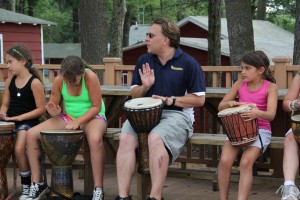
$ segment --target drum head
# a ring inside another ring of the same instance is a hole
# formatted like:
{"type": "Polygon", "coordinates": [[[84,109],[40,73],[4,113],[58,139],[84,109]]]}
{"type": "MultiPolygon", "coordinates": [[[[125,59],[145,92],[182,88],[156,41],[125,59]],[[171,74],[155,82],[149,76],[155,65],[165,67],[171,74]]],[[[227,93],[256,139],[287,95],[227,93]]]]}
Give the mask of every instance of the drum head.
{"type": "Polygon", "coordinates": [[[41,131],[41,134],[48,135],[56,135],[54,134],[61,135],[65,134],[68,135],[77,134],[81,134],[84,132],[81,130],[44,130],[46,131],[41,131]]]}
{"type": "Polygon", "coordinates": [[[225,109],[221,111],[218,113],[218,117],[220,117],[229,116],[234,114],[243,113],[244,111],[251,110],[253,107],[250,105],[243,105],[235,107],[225,109]]]}
{"type": "Polygon", "coordinates": [[[291,118],[292,121],[298,123],[300,123],[300,115],[293,115],[291,118]]]}
{"type": "Polygon", "coordinates": [[[149,108],[156,107],[162,104],[162,100],[160,99],[155,99],[151,97],[143,97],[141,98],[137,98],[129,100],[126,103],[125,101],[124,107],[130,109],[145,109],[149,108]]]}
{"type": "Polygon", "coordinates": [[[0,131],[9,130],[13,130],[15,127],[15,123],[13,122],[0,121],[0,131]]]}

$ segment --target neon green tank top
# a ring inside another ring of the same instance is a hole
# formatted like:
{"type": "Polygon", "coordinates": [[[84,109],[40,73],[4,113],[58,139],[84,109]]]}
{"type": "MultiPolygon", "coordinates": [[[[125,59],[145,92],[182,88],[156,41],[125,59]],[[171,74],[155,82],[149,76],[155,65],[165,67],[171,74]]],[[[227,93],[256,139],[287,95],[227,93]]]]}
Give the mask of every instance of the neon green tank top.
{"type": "MultiPolygon", "coordinates": [[[[63,96],[66,113],[71,116],[77,118],[81,116],[87,112],[87,111],[92,105],[85,83],[84,78],[85,77],[83,74],[82,81],[82,90],[80,95],[78,96],[70,96],[67,91],[67,86],[65,82],[63,82],[62,89],[62,96],[63,96]]],[[[98,114],[105,116],[105,105],[103,99],[102,100],[102,104],[100,112],[98,114]]],[[[84,69],[87,70],[91,70],[89,69],[84,69]]]]}

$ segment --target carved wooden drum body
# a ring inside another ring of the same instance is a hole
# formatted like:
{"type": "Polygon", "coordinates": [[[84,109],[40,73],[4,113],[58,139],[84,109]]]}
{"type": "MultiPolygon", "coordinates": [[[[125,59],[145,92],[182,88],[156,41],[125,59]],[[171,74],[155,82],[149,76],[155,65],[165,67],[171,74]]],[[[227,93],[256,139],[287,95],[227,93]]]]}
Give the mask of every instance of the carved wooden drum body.
{"type": "MultiPolygon", "coordinates": [[[[79,130],[54,130],[52,131],[41,131],[41,139],[42,147],[45,153],[49,159],[52,165],[51,185],[51,189],[69,198],[73,196],[74,191],[73,190],[72,165],[77,155],[82,143],[83,135],[83,131],[79,130]]],[[[53,193],[52,196],[56,196],[53,193]]]]}
{"type": "Polygon", "coordinates": [[[219,112],[218,115],[220,117],[223,124],[225,128],[227,136],[228,136],[229,140],[233,146],[245,146],[254,142],[258,137],[258,130],[257,119],[254,119],[249,121],[245,121],[240,115],[244,112],[252,109],[252,105],[244,105],[242,106],[241,106],[230,108],[225,109],[219,112]]]}
{"type": "Polygon", "coordinates": [[[124,105],[124,110],[127,117],[131,125],[138,134],[139,145],[138,152],[139,150],[138,157],[138,172],[144,174],[149,173],[149,160],[148,139],[148,135],[151,130],[159,123],[162,114],[163,106],[164,106],[162,100],[149,97],[144,97],[128,100],[124,105]]]}
{"type": "Polygon", "coordinates": [[[0,200],[3,200],[7,198],[8,194],[8,189],[6,171],[6,167],[10,158],[12,154],[15,141],[15,133],[14,131],[15,127],[15,123],[11,122],[6,122],[0,121],[0,200]]]}
{"type": "Polygon", "coordinates": [[[291,123],[292,129],[295,139],[299,145],[300,143],[300,115],[294,115],[292,116],[291,117],[291,123]]]}

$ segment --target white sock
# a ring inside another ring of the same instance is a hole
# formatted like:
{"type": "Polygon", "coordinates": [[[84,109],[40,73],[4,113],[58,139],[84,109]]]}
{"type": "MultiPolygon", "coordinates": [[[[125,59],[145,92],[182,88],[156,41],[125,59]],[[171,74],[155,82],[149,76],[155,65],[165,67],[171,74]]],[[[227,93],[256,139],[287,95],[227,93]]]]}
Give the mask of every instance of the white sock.
{"type": "Polygon", "coordinates": [[[288,180],[284,182],[284,185],[295,185],[295,182],[290,180],[288,180]]]}

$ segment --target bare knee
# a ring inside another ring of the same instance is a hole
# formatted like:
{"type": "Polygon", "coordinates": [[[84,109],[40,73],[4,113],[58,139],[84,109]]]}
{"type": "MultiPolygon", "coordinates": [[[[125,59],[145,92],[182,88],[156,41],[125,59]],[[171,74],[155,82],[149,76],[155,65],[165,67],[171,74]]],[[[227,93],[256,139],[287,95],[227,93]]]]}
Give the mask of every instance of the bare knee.
{"type": "Polygon", "coordinates": [[[14,148],[14,152],[16,157],[18,158],[18,156],[22,156],[23,157],[26,153],[26,146],[24,145],[15,145],[14,148]]]}
{"type": "Polygon", "coordinates": [[[293,133],[290,133],[286,135],[284,141],[284,148],[288,148],[292,146],[290,145],[296,145],[296,143],[293,133]]]}
{"type": "Polygon", "coordinates": [[[252,171],[253,166],[254,162],[253,164],[249,159],[242,159],[240,162],[240,170],[243,171],[252,171]]]}
{"type": "Polygon", "coordinates": [[[150,134],[148,137],[148,143],[149,149],[153,149],[154,148],[158,145],[164,145],[164,144],[161,138],[158,134],[150,134]]]}
{"type": "Polygon", "coordinates": [[[124,151],[122,152],[126,151],[130,152],[135,151],[135,150],[137,147],[137,142],[135,138],[131,135],[127,134],[123,134],[120,136],[119,147],[119,151],[124,151]]]}
{"type": "Polygon", "coordinates": [[[95,150],[100,148],[104,148],[103,138],[99,135],[94,134],[94,136],[90,137],[92,136],[88,136],[87,139],[90,150],[95,149],[95,150]]]}
{"type": "Polygon", "coordinates": [[[41,137],[39,132],[34,131],[31,129],[30,128],[27,132],[26,142],[27,146],[31,146],[34,147],[39,146],[40,141],[41,137]]]}
{"type": "Polygon", "coordinates": [[[231,160],[226,157],[221,157],[220,161],[219,162],[219,168],[222,168],[224,171],[224,169],[228,170],[232,170],[231,169],[232,166],[234,161],[231,160]]]}

